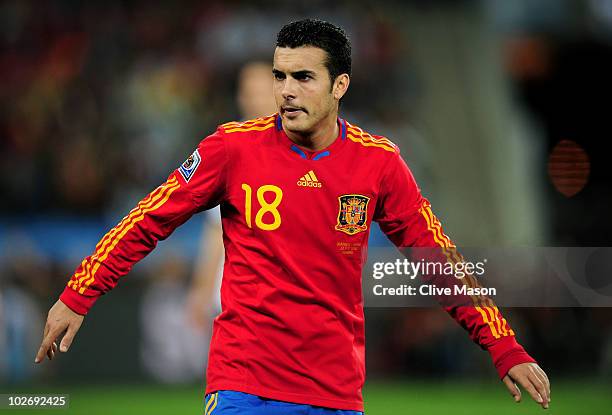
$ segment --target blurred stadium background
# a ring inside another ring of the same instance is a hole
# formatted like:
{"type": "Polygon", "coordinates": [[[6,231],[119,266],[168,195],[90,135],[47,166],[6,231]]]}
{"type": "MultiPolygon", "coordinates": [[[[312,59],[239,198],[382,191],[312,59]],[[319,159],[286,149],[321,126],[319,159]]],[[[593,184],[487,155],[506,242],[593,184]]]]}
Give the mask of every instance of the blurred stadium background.
{"type": "MultiPolygon", "coordinates": [[[[612,246],[612,182],[609,167],[610,101],[612,94],[612,0],[352,1],[193,1],[82,2],[70,1],[2,1],[0,12],[0,393],[53,391],[71,394],[71,413],[200,413],[208,326],[191,327],[184,306],[206,214],[195,216],[133,270],[113,293],[100,300],[86,320],[69,354],[37,367],[32,364],[49,306],[54,302],[79,261],[91,252],[99,238],[189,155],[198,142],[222,122],[239,118],[235,95],[237,73],[242,64],[253,59],[271,60],[277,30],[289,20],[314,16],[342,25],[352,38],[354,58],[352,84],[341,111],[343,117],[396,142],[447,231],[459,246],[612,246]],[[588,181],[572,185],[579,192],[568,198],[549,177],[549,154],[561,140],[572,140],[591,160],[588,181]]],[[[441,309],[367,309],[367,413],[534,413],[538,408],[531,401],[517,407],[496,378],[489,359],[441,309]]],[[[552,381],[551,413],[612,414],[612,309],[585,308],[505,309],[524,347],[547,369],[552,381]]],[[[371,245],[385,244],[384,237],[374,230],[371,245]]]]}

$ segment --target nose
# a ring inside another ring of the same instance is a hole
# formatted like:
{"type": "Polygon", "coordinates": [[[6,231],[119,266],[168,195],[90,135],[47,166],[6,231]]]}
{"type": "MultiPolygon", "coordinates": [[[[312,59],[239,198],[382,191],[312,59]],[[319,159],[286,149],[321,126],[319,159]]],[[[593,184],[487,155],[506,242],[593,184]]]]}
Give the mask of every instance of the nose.
{"type": "Polygon", "coordinates": [[[296,82],[291,77],[287,77],[283,82],[282,91],[282,96],[285,101],[289,101],[296,98],[296,82]]]}

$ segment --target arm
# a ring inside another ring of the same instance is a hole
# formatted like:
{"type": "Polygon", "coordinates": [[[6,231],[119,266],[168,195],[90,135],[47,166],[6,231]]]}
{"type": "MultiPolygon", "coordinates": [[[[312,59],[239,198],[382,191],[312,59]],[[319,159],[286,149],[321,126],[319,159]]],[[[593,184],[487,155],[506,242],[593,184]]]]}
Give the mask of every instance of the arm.
{"type": "MultiPolygon", "coordinates": [[[[207,218],[203,231],[203,236],[199,248],[200,252],[196,262],[193,278],[189,291],[186,311],[191,322],[197,327],[201,329],[206,328],[212,318],[215,311],[209,303],[214,300],[220,266],[223,262],[224,256],[224,248],[222,238],[222,227],[220,221],[215,218],[207,218]]],[[[211,214],[216,215],[220,214],[215,210],[210,211],[211,214]]]]}
{"type": "Polygon", "coordinates": [[[225,169],[227,158],[221,133],[219,132],[204,139],[187,161],[170,175],[167,181],[148,195],[116,226],[105,235],[96,246],[94,253],[84,259],[73,274],[58,301],[49,312],[42,342],[35,360],[36,364],[41,362],[46,354],[51,360],[56,352],[55,339],[66,331],[60,346],[60,351],[67,351],[86,314],[98,298],[115,287],[121,277],[127,274],[135,263],[143,258],[154,249],[158,241],[165,239],[178,227],[198,211],[214,206],[223,198],[225,190],[225,169]]]}
{"type": "MultiPolygon", "coordinates": [[[[513,381],[517,382],[530,392],[531,396],[544,407],[548,407],[550,393],[548,380],[545,374],[535,361],[515,339],[515,333],[492,300],[486,297],[472,299],[474,304],[443,304],[444,309],[469,333],[471,339],[489,352],[499,376],[517,401],[520,401],[520,392],[513,381]]],[[[450,239],[445,235],[440,222],[433,213],[429,203],[421,194],[409,169],[397,152],[393,160],[388,163],[382,177],[381,191],[378,200],[374,219],[379,222],[381,229],[398,248],[417,247],[439,247],[446,257],[444,261],[459,262],[463,260],[450,239]]],[[[478,283],[474,277],[468,275],[461,282],[477,287],[478,283]]]]}

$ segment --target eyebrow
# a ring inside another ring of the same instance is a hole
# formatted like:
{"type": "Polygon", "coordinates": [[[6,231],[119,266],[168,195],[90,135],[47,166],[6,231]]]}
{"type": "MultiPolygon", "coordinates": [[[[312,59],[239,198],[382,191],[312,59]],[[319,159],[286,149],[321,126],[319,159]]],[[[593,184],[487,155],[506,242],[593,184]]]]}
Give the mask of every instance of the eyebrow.
{"type": "MultiPolygon", "coordinates": [[[[295,78],[297,77],[304,76],[309,76],[314,77],[315,73],[314,71],[308,70],[299,70],[301,71],[290,72],[291,76],[295,78]]],[[[275,75],[285,75],[285,73],[277,69],[273,69],[272,72],[275,75]]]]}

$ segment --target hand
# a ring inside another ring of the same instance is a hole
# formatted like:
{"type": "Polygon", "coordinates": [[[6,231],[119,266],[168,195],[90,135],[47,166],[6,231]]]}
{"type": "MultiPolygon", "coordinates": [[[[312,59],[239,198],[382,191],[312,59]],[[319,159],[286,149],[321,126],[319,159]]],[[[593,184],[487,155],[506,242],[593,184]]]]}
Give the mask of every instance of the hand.
{"type": "Polygon", "coordinates": [[[41,363],[46,355],[50,361],[55,357],[58,349],[56,340],[61,334],[65,332],[59,348],[60,352],[67,352],[84,319],[84,316],[77,314],[69,308],[62,302],[58,300],[49,311],[41,345],[35,358],[35,363],[41,363]]]}
{"type": "Polygon", "coordinates": [[[521,392],[516,383],[516,382],[529,393],[534,400],[541,405],[544,409],[548,409],[550,400],[550,385],[548,377],[542,369],[535,363],[524,363],[513,366],[506,375],[502,380],[512,395],[517,403],[521,401],[521,392]]]}

